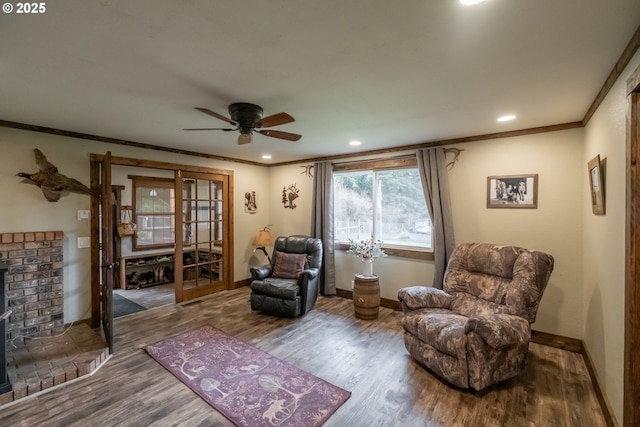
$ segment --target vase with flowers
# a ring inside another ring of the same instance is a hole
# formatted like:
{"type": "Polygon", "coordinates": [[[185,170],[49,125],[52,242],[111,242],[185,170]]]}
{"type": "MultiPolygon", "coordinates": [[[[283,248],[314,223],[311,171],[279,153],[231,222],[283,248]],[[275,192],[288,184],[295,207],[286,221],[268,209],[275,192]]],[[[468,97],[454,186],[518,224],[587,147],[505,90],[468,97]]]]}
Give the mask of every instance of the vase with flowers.
{"type": "Polygon", "coordinates": [[[363,263],[363,276],[370,277],[374,277],[373,267],[374,260],[377,258],[387,256],[381,248],[382,244],[382,240],[374,240],[373,237],[368,240],[355,241],[350,239],[350,246],[346,253],[359,257],[363,263]]]}

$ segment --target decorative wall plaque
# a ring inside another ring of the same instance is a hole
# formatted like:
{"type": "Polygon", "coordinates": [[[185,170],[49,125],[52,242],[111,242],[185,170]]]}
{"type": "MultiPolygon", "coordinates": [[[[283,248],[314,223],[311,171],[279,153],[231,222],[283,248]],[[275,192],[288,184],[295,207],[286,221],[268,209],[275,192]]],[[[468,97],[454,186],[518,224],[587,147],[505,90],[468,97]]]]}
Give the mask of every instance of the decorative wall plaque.
{"type": "Polygon", "coordinates": [[[296,207],[295,201],[299,196],[299,190],[294,182],[294,184],[288,186],[283,188],[282,195],[282,201],[284,208],[295,209],[296,207]]]}

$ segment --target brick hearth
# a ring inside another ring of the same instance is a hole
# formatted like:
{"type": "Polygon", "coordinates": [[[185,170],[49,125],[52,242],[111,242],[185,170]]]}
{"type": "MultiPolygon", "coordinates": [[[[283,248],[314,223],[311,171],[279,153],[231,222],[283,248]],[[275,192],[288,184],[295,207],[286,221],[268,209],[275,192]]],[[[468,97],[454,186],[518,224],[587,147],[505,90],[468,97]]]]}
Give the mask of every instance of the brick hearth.
{"type": "Polygon", "coordinates": [[[0,395],[0,406],[45,390],[91,373],[108,358],[108,350],[99,332],[82,323],[65,328],[63,306],[64,283],[63,278],[63,231],[58,231],[6,233],[0,234],[0,260],[8,264],[8,271],[5,278],[7,307],[12,310],[6,329],[8,373],[12,386],[12,391],[0,395]]]}

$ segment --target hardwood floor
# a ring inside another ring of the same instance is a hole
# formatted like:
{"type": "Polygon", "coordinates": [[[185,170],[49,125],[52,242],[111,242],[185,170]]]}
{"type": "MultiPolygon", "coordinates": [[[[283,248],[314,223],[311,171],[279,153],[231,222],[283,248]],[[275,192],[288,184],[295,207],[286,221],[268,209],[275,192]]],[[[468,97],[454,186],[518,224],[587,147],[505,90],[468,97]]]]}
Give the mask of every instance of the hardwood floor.
{"type": "Polygon", "coordinates": [[[581,354],[531,343],[528,369],[518,377],[480,392],[471,392],[450,387],[412,360],[404,348],[400,324],[401,313],[383,307],[377,320],[367,321],[355,319],[351,301],[338,297],[320,297],[314,309],[301,319],[282,319],[251,312],[248,303],[250,289],[246,288],[225,291],[197,302],[159,307],[115,319],[115,355],[92,376],[37,396],[0,408],[0,425],[46,426],[225,426],[232,424],[149,357],[142,348],[148,344],[204,324],[210,324],[298,367],[352,392],[352,397],[326,422],[327,426],[606,426],[581,354]]]}
{"type": "Polygon", "coordinates": [[[131,289],[127,290],[121,289],[115,289],[114,292],[148,309],[175,303],[175,292],[173,283],[160,285],[137,289],[131,289]]]}

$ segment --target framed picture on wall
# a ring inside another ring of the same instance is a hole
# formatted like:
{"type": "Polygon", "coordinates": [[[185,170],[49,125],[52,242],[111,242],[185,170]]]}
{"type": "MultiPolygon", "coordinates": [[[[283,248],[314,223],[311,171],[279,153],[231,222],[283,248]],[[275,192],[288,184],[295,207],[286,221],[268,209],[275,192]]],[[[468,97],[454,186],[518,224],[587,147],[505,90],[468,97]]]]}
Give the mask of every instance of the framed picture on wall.
{"type": "Polygon", "coordinates": [[[605,198],[604,175],[604,168],[599,155],[598,155],[588,162],[588,168],[590,188],[592,211],[595,215],[605,215],[605,198]]]}
{"type": "Polygon", "coordinates": [[[256,192],[254,191],[247,191],[249,192],[245,192],[245,211],[246,213],[250,213],[252,214],[257,213],[258,208],[257,205],[257,201],[256,192]]]}
{"type": "Polygon", "coordinates": [[[538,174],[522,174],[518,175],[490,176],[487,179],[487,208],[537,208],[538,174]]]}

